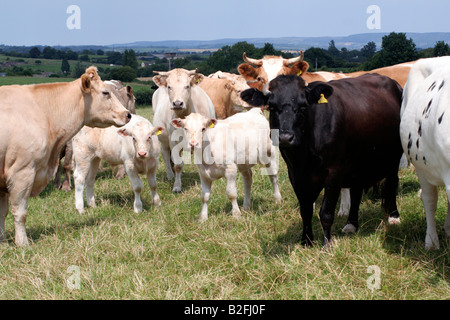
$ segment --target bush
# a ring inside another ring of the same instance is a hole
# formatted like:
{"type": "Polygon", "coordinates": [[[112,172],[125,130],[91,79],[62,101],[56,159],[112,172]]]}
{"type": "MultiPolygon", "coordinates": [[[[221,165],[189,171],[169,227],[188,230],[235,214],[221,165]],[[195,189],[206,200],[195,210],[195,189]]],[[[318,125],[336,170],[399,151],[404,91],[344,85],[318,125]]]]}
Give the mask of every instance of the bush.
{"type": "Polygon", "coordinates": [[[152,97],[154,90],[149,87],[143,87],[139,88],[133,88],[133,93],[136,99],[136,105],[150,105],[152,102],[152,97]]]}
{"type": "Polygon", "coordinates": [[[111,69],[109,75],[111,79],[114,79],[119,80],[123,82],[129,82],[133,81],[136,77],[136,71],[132,68],[128,66],[124,66],[126,67],[115,68],[111,69]]]}

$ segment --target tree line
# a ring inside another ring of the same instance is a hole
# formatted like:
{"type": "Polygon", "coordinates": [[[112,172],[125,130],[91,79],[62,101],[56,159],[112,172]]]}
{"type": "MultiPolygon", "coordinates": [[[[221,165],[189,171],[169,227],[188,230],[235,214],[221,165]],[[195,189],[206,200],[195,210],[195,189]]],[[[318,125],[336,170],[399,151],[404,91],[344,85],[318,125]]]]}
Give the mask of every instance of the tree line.
{"type": "MultiPolygon", "coordinates": [[[[106,79],[117,79],[128,83],[138,77],[150,77],[154,75],[153,71],[168,71],[170,67],[174,68],[197,69],[206,76],[219,70],[226,72],[238,73],[237,68],[239,64],[243,62],[242,57],[244,51],[248,56],[258,59],[266,55],[275,55],[290,59],[295,54],[283,52],[274,48],[273,44],[267,43],[259,49],[253,45],[243,41],[224,46],[216,52],[205,55],[196,54],[174,59],[170,61],[166,58],[154,58],[152,65],[140,67],[135,51],[131,49],[123,52],[96,50],[84,50],[80,52],[75,52],[71,50],[60,50],[47,46],[42,51],[37,47],[31,48],[28,53],[9,52],[4,54],[24,57],[62,60],[61,71],[65,76],[80,77],[88,63],[93,64],[107,64],[120,67],[102,68],[102,77],[106,79]],[[72,71],[68,60],[76,60],[77,62],[72,71]]],[[[398,33],[392,32],[382,38],[382,44],[379,50],[374,42],[369,42],[360,49],[336,48],[335,41],[331,40],[327,49],[315,47],[308,48],[304,53],[304,58],[310,65],[310,71],[325,71],[350,72],[362,70],[369,70],[415,60],[422,58],[450,55],[449,45],[443,41],[437,42],[433,48],[417,49],[412,39],[408,39],[405,33],[398,33]]]]}

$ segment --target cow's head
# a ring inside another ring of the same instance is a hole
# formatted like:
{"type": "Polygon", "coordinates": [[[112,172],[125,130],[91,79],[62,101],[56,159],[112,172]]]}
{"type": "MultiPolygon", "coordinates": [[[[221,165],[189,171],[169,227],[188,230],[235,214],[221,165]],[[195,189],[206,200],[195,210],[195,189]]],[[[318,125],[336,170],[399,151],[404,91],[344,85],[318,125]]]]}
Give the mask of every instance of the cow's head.
{"type": "Polygon", "coordinates": [[[213,128],[217,123],[217,119],[209,119],[198,113],[191,113],[184,119],[177,118],[172,120],[171,124],[176,128],[180,128],[184,129],[184,140],[188,147],[191,148],[198,149],[202,147],[203,135],[207,129],[213,128]]]}
{"type": "Polygon", "coordinates": [[[118,134],[124,137],[128,137],[132,138],[135,151],[135,157],[143,159],[147,158],[151,155],[154,150],[152,150],[153,142],[153,137],[161,134],[164,128],[159,126],[154,128],[149,121],[138,116],[133,116],[131,121],[127,125],[123,127],[118,130],[118,134]]]}
{"type": "Polygon", "coordinates": [[[104,82],[101,79],[97,72],[97,67],[89,67],[80,78],[81,84],[81,89],[83,93],[85,109],[84,120],[84,124],[91,127],[99,127],[103,128],[113,125],[119,127],[125,125],[130,120],[131,116],[130,112],[126,109],[118,99],[112,92],[111,88],[104,82]]]}
{"type": "Polygon", "coordinates": [[[327,99],[333,92],[333,88],[324,82],[314,82],[306,86],[304,80],[300,77],[293,75],[279,76],[270,82],[266,92],[262,92],[256,89],[252,88],[245,91],[241,94],[242,99],[252,106],[257,107],[267,106],[270,113],[269,120],[271,129],[278,130],[280,147],[292,147],[300,145],[305,138],[305,133],[308,129],[308,116],[312,107],[322,103],[327,103],[327,99]]]}
{"type": "Polygon", "coordinates": [[[186,109],[189,100],[191,95],[191,88],[199,84],[204,76],[201,74],[197,73],[197,69],[189,71],[184,69],[178,68],[179,69],[174,69],[168,72],[163,72],[153,71],[159,75],[153,77],[153,82],[155,82],[158,87],[163,87],[167,88],[168,93],[171,106],[171,109],[176,110],[181,110],[186,109]]]}
{"type": "Polygon", "coordinates": [[[289,59],[285,59],[279,56],[265,56],[261,59],[257,59],[247,58],[245,51],[243,54],[243,58],[246,63],[240,64],[238,68],[239,73],[248,81],[250,86],[261,91],[265,85],[279,75],[301,75],[307,71],[309,67],[309,64],[303,60],[303,51],[301,51],[299,56],[289,59]]]}

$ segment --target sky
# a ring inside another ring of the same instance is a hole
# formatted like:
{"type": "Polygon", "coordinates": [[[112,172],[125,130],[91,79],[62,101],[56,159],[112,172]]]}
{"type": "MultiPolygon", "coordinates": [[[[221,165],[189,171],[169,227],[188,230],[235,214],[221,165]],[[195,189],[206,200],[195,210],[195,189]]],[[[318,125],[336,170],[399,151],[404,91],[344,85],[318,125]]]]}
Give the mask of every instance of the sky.
{"type": "Polygon", "coordinates": [[[11,45],[105,45],[129,43],[137,41],[192,40],[201,40],[286,37],[345,36],[358,33],[401,32],[450,32],[450,1],[444,0],[256,0],[107,0],[0,0],[0,44],[11,45]],[[366,10],[372,5],[379,7],[379,15],[374,17],[375,12],[366,10]],[[79,14],[67,9],[72,5],[79,7],[79,14]],[[368,20],[372,22],[369,29],[368,20]]]}

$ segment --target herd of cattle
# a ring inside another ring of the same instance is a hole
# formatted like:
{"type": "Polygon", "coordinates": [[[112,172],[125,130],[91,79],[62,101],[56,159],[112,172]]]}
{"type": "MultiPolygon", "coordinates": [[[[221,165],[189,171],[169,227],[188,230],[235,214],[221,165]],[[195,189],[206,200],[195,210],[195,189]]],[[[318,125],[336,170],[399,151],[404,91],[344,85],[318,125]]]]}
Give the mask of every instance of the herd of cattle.
{"type": "MultiPolygon", "coordinates": [[[[239,171],[242,175],[245,191],[243,209],[251,207],[252,167],[258,163],[264,167],[273,187],[272,194],[277,203],[282,201],[278,183],[277,146],[287,166],[290,181],[299,202],[303,225],[302,244],[309,245],[313,243],[312,220],[314,203],[323,189],[324,195],[319,214],[324,233],[322,245],[329,246],[336,207],[341,194],[340,214],[349,215],[343,232],[354,233],[358,227],[358,213],[363,191],[383,181],[382,204],[390,223],[400,223],[396,197],[399,183],[398,172],[402,155],[414,165],[422,188],[421,195],[426,214],[427,224],[425,247],[439,249],[435,218],[439,186],[444,185],[450,200],[450,112],[446,112],[450,102],[450,57],[430,58],[369,71],[352,73],[308,72],[309,64],[303,60],[303,54],[290,60],[270,55],[258,60],[250,58],[243,53],[244,62],[238,66],[239,75],[219,71],[207,77],[194,70],[177,69],[157,73],[153,80],[158,87],[152,96],[153,122],[135,114],[133,89],[116,81],[102,81],[95,67],[91,67],[78,79],[72,82],[19,86],[0,86],[1,129],[0,154],[0,241],[6,240],[5,221],[10,206],[15,226],[15,242],[19,247],[28,244],[25,226],[29,196],[37,196],[59,171],[60,159],[64,156],[65,179],[61,188],[71,190],[70,173],[74,172],[75,206],[79,213],[84,213],[84,188],[88,206],[95,206],[94,182],[102,160],[118,168],[118,176],[128,175],[135,195],[134,212],[142,211],[141,191],[144,185],[138,175],[145,174],[151,189],[153,205],[158,206],[162,203],[157,191],[156,171],[161,150],[168,180],[174,179],[173,192],[182,192],[183,153],[194,156],[202,187],[200,221],[207,220],[212,181],[225,177],[227,195],[232,204],[232,215],[238,218],[241,214],[237,200],[236,178],[239,171]],[[267,109],[269,120],[264,114],[267,109]]],[[[450,237],[450,203],[444,227],[446,237],[450,237]]]]}

